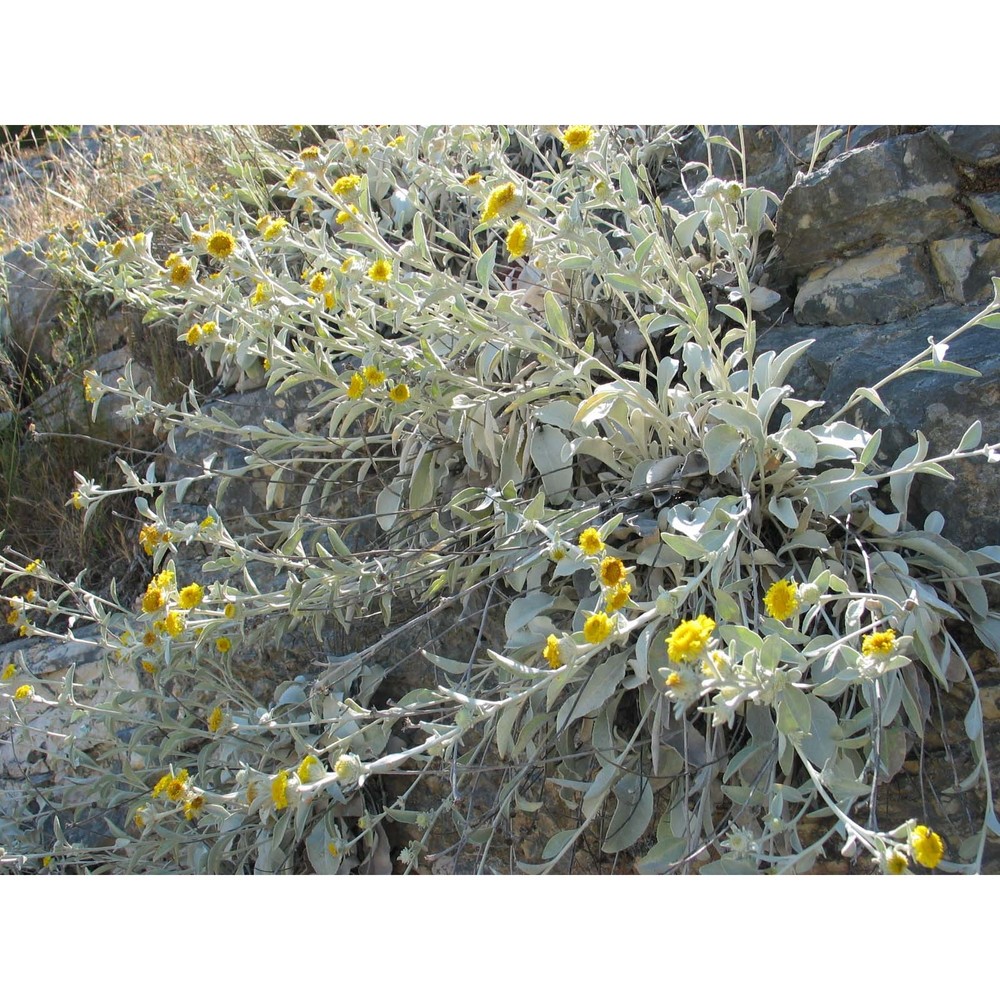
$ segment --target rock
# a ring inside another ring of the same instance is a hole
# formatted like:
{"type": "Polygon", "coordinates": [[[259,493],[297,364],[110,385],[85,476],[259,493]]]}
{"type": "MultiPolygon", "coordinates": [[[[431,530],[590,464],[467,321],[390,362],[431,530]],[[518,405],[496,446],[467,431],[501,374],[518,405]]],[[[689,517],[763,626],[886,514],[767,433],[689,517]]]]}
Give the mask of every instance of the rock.
{"type": "Polygon", "coordinates": [[[871,324],[890,322],[912,315],[940,300],[940,291],[932,275],[926,252],[921,247],[889,246],[858,256],[835,265],[824,265],[811,272],[799,289],[794,308],[796,320],[801,323],[843,325],[862,323],[871,324]]]}
{"type": "Polygon", "coordinates": [[[988,166],[1000,163],[1000,127],[977,125],[939,125],[930,127],[929,134],[951,157],[964,163],[980,166],[988,166]]]}
{"type": "MultiPolygon", "coordinates": [[[[31,403],[29,411],[38,433],[66,433],[86,435],[138,448],[152,448],[156,443],[151,420],[146,419],[136,422],[118,411],[122,408],[110,397],[103,399],[99,407],[96,421],[91,420],[92,404],[86,401],[81,380],[78,375],[70,375],[44,392],[31,403]]],[[[92,362],[92,370],[96,371],[105,385],[115,386],[130,359],[127,350],[121,349],[103,354],[92,362]]],[[[133,362],[133,378],[137,389],[144,391],[150,387],[149,375],[142,367],[133,362]]]]}
{"type": "Polygon", "coordinates": [[[978,224],[989,233],[1000,234],[1000,193],[980,194],[969,195],[966,200],[978,224]]]}
{"type": "Polygon", "coordinates": [[[822,263],[834,261],[838,256],[860,252],[885,244],[903,245],[947,237],[964,225],[965,213],[955,201],[958,195],[958,175],[947,154],[928,136],[922,133],[904,136],[843,154],[807,177],[800,177],[787,193],[777,215],[777,244],[782,254],[784,270],[799,275],[822,263]]]}
{"type": "MultiPolygon", "coordinates": [[[[996,348],[998,331],[981,325],[968,331],[951,344],[946,358],[981,371],[981,378],[971,378],[930,371],[914,372],[884,387],[880,395],[892,414],[888,417],[867,402],[846,418],[869,429],[883,429],[880,461],[891,461],[914,441],[917,428],[930,440],[929,458],[955,449],[964,431],[978,418],[983,424],[982,443],[1000,442],[1000,353],[996,348]]],[[[976,314],[970,307],[934,306],[914,318],[878,326],[807,327],[789,322],[761,336],[760,350],[779,350],[807,338],[817,340],[788,376],[798,398],[827,400],[826,406],[812,415],[818,423],[840,406],[858,386],[870,385],[928,347],[928,336],[939,342],[976,314]]],[[[966,550],[995,543],[1000,534],[1000,511],[996,506],[997,467],[977,458],[948,464],[955,481],[924,475],[915,476],[910,501],[909,521],[920,526],[929,511],[940,510],[946,521],[941,534],[966,550]]]]}
{"type": "Polygon", "coordinates": [[[65,642],[42,637],[18,640],[0,646],[0,663],[14,662],[20,669],[2,688],[10,692],[26,682],[34,687],[37,700],[19,703],[18,712],[27,725],[10,724],[0,745],[0,772],[8,779],[0,796],[0,813],[11,816],[23,814],[23,802],[18,792],[19,783],[27,781],[26,800],[35,799],[35,788],[42,788],[61,815],[66,838],[79,846],[97,846],[109,841],[106,817],[122,823],[124,808],[108,812],[102,803],[92,801],[93,787],[69,761],[71,748],[100,759],[102,747],[113,748],[117,743],[99,713],[79,713],[69,704],[44,704],[58,701],[69,669],[73,667],[74,692],[80,702],[97,705],[110,701],[118,692],[139,690],[136,669],[113,661],[100,644],[97,626],[86,626],[76,631],[76,641],[65,642]],[[80,809],[71,823],[70,818],[73,809],[80,809]]]}
{"type": "Polygon", "coordinates": [[[930,257],[945,295],[952,301],[960,303],[992,299],[993,293],[992,276],[1000,272],[1000,240],[989,240],[981,238],[960,236],[930,243],[930,257]]]}
{"type": "MultiPolygon", "coordinates": [[[[59,316],[65,306],[66,294],[47,273],[44,261],[18,248],[6,255],[0,265],[6,280],[6,303],[0,303],[0,342],[8,352],[17,352],[16,362],[49,365],[53,362],[53,336],[60,328],[59,316]]],[[[37,254],[42,252],[36,244],[37,254]]]]}

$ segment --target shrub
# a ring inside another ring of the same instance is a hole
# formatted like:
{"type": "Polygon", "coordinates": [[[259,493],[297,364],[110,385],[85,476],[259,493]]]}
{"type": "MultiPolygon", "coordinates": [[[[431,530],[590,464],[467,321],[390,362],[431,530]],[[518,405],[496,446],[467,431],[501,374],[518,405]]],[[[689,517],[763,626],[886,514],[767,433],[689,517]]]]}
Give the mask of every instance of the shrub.
{"type": "MultiPolygon", "coordinates": [[[[968,554],[905,519],[914,475],[948,476],[944,462],[1000,454],[973,425],[949,454],[929,457],[926,438],[884,462],[879,437],[844,418],[888,382],[922,366],[955,371],[940,343],[816,423],[817,402],[795,399],[786,377],[809,344],[761,352],[754,313],[775,196],[714,175],[711,162],[682,168],[693,209],[685,215],[663,203],[654,178],[672,169],[677,131],[577,126],[568,129],[410,128],[339,129],[281,150],[248,130],[217,133],[232,184],[200,195],[165,234],[125,233],[100,245],[96,262],[70,245],[53,247],[53,267],[78,285],[128,301],[199,353],[221,386],[267,384],[277,395],[316,390],[293,421],[238,428],[192,390],[181,404],[86,379],[93,407],[118,405],[137,420],[153,416],[168,435],[194,430],[246,447],[246,475],[266,478],[269,508],[231,533],[219,499],[199,521],[172,520],[166,503],[213,473],[163,483],[122,463],[123,485],[109,489],[82,476],[70,502],[89,518],[106,497],[134,491],[153,570],[139,610],[101,601],[70,581],[47,607],[21,602],[24,619],[55,635],[66,616],[98,623],[108,656],[134,667],[149,684],[93,706],[69,689],[60,697],[107,720],[122,751],[115,765],[91,761],[93,800],[122,812],[113,847],[86,853],[59,835],[39,850],[111,871],[384,870],[387,819],[419,831],[396,856],[399,871],[420,867],[442,817],[459,827],[452,850],[476,845],[482,869],[505,821],[540,805],[532,790],[540,776],[573,816],[520,871],[553,871],[599,826],[604,853],[636,852],[638,871],[804,872],[830,847],[869,854],[881,871],[978,869],[988,829],[996,830],[975,681],[953,629],[964,622],[998,648],[983,581],[995,579],[996,546],[968,554]],[[379,704],[377,654],[395,633],[256,704],[227,667],[240,648],[281,648],[297,630],[328,631],[376,613],[392,624],[451,618],[502,607],[501,641],[463,657],[427,656],[446,683],[379,704]],[[876,827],[878,788],[900,768],[907,738],[925,732],[929,685],[944,686],[958,663],[975,691],[965,722],[983,802],[979,827],[956,854],[917,818],[886,832],[876,827]],[[471,776],[487,765],[501,773],[492,808],[474,817],[458,804],[471,776]],[[346,544],[360,510],[347,491],[374,490],[370,546],[346,544]],[[195,541],[211,547],[200,579],[178,579],[176,553],[195,541]],[[441,791],[431,810],[407,804],[421,782],[441,791]],[[399,796],[367,794],[385,778],[406,774],[399,796]],[[289,469],[301,479],[297,495],[285,490],[289,469]]],[[[57,588],[61,582],[8,560],[8,585],[28,575],[57,588]]],[[[996,321],[1000,292],[992,305],[959,330],[996,321]]]]}

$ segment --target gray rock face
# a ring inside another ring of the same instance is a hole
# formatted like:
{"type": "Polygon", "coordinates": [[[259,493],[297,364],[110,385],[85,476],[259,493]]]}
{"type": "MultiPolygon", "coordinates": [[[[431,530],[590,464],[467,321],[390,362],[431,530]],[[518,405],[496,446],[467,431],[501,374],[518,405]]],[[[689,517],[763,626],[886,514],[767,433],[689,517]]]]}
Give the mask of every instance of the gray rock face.
{"type": "MultiPolygon", "coordinates": [[[[31,403],[30,414],[39,433],[73,433],[93,436],[103,440],[138,448],[151,448],[156,444],[151,419],[136,421],[120,414],[112,399],[103,399],[98,409],[96,422],[91,420],[92,405],[86,401],[81,379],[74,374],[46,390],[31,403]]],[[[127,351],[120,349],[102,354],[92,362],[92,369],[97,372],[104,384],[114,386],[124,371],[129,358],[127,351]]],[[[133,377],[137,388],[142,391],[150,387],[149,376],[141,366],[133,363],[133,377]]]]}
{"type": "Polygon", "coordinates": [[[59,315],[65,304],[65,293],[59,289],[47,272],[45,262],[18,249],[6,255],[0,265],[6,278],[6,303],[0,302],[0,340],[8,353],[17,353],[16,361],[28,360],[48,365],[53,361],[52,335],[59,327],[59,315]]]}
{"type": "Polygon", "coordinates": [[[841,255],[857,254],[886,243],[916,243],[949,236],[963,225],[966,212],[956,203],[959,175],[945,151],[925,133],[905,136],[846,153],[810,175],[798,180],[788,191],[777,216],[777,243],[782,253],[784,268],[797,275],[841,255]]]}
{"type": "Polygon", "coordinates": [[[940,288],[934,278],[927,255],[922,247],[892,246],[881,248],[834,265],[823,265],[811,272],[799,289],[794,308],[796,321],[807,324],[847,325],[860,323],[871,324],[890,322],[912,315],[940,300],[940,288]]]}
{"type": "Polygon", "coordinates": [[[1000,162],[1000,127],[980,125],[939,125],[930,127],[929,134],[954,158],[964,163],[980,166],[989,166],[1000,162]]]}
{"type": "MultiPolygon", "coordinates": [[[[1000,351],[996,350],[1000,331],[982,326],[971,329],[951,344],[946,358],[982,372],[978,379],[925,370],[907,375],[879,392],[892,415],[887,416],[867,402],[847,418],[870,430],[883,429],[879,460],[891,463],[902,450],[914,443],[917,428],[930,440],[929,458],[951,451],[974,420],[983,421],[982,444],[1000,442],[1000,351]]],[[[815,413],[818,421],[841,405],[858,386],[870,385],[928,347],[928,336],[940,342],[978,311],[967,307],[937,306],[908,321],[875,326],[820,328],[786,324],[761,337],[761,350],[780,349],[805,339],[817,340],[789,376],[799,398],[824,399],[828,405],[815,413]]],[[[929,511],[938,510],[945,516],[944,537],[967,549],[1000,542],[1000,512],[995,501],[1000,483],[1000,467],[977,459],[949,463],[955,482],[922,474],[914,479],[908,519],[919,526],[929,511]]]]}

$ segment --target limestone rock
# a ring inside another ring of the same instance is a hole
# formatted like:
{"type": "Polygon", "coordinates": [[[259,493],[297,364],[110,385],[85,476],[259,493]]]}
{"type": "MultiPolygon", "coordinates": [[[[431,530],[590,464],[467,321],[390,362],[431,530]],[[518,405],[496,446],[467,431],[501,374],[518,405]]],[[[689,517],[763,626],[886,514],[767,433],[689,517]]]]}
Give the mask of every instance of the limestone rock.
{"type": "Polygon", "coordinates": [[[992,276],[1000,272],[1000,240],[990,240],[967,236],[959,236],[930,243],[930,257],[947,299],[959,303],[988,300],[993,296],[992,276]]]}
{"type": "Polygon", "coordinates": [[[986,166],[1000,163],[1000,127],[979,125],[939,125],[930,127],[929,134],[950,156],[964,163],[980,166],[986,166]]]}
{"type": "Polygon", "coordinates": [[[806,177],[800,177],[787,193],[777,215],[777,243],[782,253],[784,268],[796,275],[845,254],[856,253],[885,244],[911,244],[945,237],[963,226],[965,214],[955,200],[958,195],[958,174],[946,153],[925,133],[901,137],[845,153],[806,177]]]}
{"type": "Polygon", "coordinates": [[[909,316],[935,303],[940,297],[940,292],[932,276],[925,251],[920,247],[890,246],[857,256],[835,265],[824,265],[811,272],[799,289],[794,308],[796,320],[801,323],[826,324],[839,326],[860,323],[872,324],[890,322],[909,316]]]}
{"type": "Polygon", "coordinates": [[[1000,234],[1000,192],[992,194],[979,194],[969,195],[966,200],[978,224],[990,234],[1000,234]]]}
{"type": "MultiPolygon", "coordinates": [[[[121,408],[114,399],[107,397],[101,401],[96,421],[91,420],[92,405],[86,401],[80,376],[71,375],[47,390],[33,401],[29,411],[39,433],[73,433],[92,436],[105,440],[140,448],[151,448],[155,443],[151,420],[135,421],[119,412],[121,408]]],[[[104,384],[114,386],[130,359],[127,350],[119,349],[102,355],[92,362],[92,369],[96,371],[104,384]]],[[[143,391],[150,386],[149,376],[142,367],[133,363],[132,370],[136,388],[143,391]]]]}

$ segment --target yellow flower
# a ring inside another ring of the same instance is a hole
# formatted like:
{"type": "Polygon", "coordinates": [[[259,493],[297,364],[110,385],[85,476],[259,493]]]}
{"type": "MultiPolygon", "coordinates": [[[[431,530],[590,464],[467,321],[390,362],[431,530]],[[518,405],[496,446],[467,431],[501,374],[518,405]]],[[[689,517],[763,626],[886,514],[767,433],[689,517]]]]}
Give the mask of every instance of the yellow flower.
{"type": "Polygon", "coordinates": [[[163,624],[165,629],[172,637],[176,637],[184,631],[185,626],[183,616],[177,611],[171,611],[164,620],[163,624]]]}
{"type": "Polygon", "coordinates": [[[179,801],[184,798],[187,792],[188,778],[188,771],[183,769],[169,781],[166,787],[166,795],[172,801],[179,801]]]}
{"type": "Polygon", "coordinates": [[[361,183],[361,177],[356,174],[350,174],[339,178],[332,186],[332,193],[337,196],[343,197],[355,191],[361,183]]]}
{"type": "Polygon", "coordinates": [[[374,366],[368,365],[363,370],[363,376],[367,383],[376,388],[380,387],[385,380],[385,374],[381,370],[374,366]]]}
{"type": "Polygon", "coordinates": [[[118,239],[115,243],[111,245],[110,252],[112,256],[116,258],[120,257],[127,247],[125,243],[122,239],[118,239]]]}
{"type": "Polygon", "coordinates": [[[154,613],[164,606],[164,598],[161,588],[151,582],[146,591],[142,599],[142,610],[147,613],[154,613]]]}
{"type": "Polygon", "coordinates": [[[207,727],[210,732],[217,732],[221,727],[223,720],[223,712],[221,706],[215,706],[207,721],[207,727]]]}
{"type": "Polygon", "coordinates": [[[283,219],[278,219],[269,223],[262,233],[264,240],[271,240],[277,237],[288,225],[287,221],[283,219]]]}
{"type": "Polygon", "coordinates": [[[202,530],[206,530],[212,527],[216,523],[215,518],[210,515],[208,515],[200,522],[199,527],[202,530]]]}
{"type": "Polygon", "coordinates": [[[410,392],[408,386],[404,383],[399,383],[390,389],[388,393],[389,397],[394,403],[401,404],[406,402],[410,396],[410,392]]]}
{"type": "Polygon", "coordinates": [[[276,810],[281,810],[288,807],[287,789],[289,777],[287,770],[281,770],[271,781],[271,792],[276,810]]]}
{"type": "Polygon", "coordinates": [[[152,661],[146,660],[142,660],[141,664],[144,671],[150,674],[155,674],[157,670],[156,665],[152,661]]]}
{"type": "Polygon", "coordinates": [[[82,496],[78,491],[74,491],[71,495],[70,502],[75,509],[83,509],[85,505],[82,496]]]}
{"type": "Polygon", "coordinates": [[[198,606],[202,600],[204,595],[204,590],[198,583],[193,583],[180,590],[178,597],[178,604],[181,609],[185,610],[189,610],[198,606]]]}
{"type": "Polygon", "coordinates": [[[609,556],[603,559],[600,566],[600,579],[602,584],[607,587],[615,587],[623,581],[626,574],[625,567],[621,560],[616,557],[609,556]]]}
{"type": "Polygon", "coordinates": [[[605,549],[605,545],[597,529],[592,527],[584,530],[579,536],[578,543],[580,547],[587,556],[596,556],[605,549]]]}
{"type": "Polygon", "coordinates": [[[187,769],[183,769],[175,774],[168,772],[162,776],[152,790],[151,797],[156,798],[165,793],[172,801],[179,801],[186,794],[189,775],[187,769]]]}
{"type": "Polygon", "coordinates": [[[250,302],[252,306],[257,306],[267,301],[270,295],[269,285],[264,282],[258,282],[254,292],[250,298],[250,302]]]}
{"type": "Polygon", "coordinates": [[[390,261],[386,259],[378,259],[367,272],[369,278],[373,281],[381,283],[388,282],[392,276],[392,266],[390,261]]]}
{"type": "Polygon", "coordinates": [[[25,684],[18,687],[15,692],[14,696],[16,700],[27,700],[34,696],[34,689],[32,685],[25,684]]]}
{"type": "Polygon", "coordinates": [[[864,638],[862,645],[862,651],[863,655],[878,659],[883,659],[892,655],[896,649],[896,633],[890,628],[882,632],[875,632],[864,638]]]}
{"type": "Polygon", "coordinates": [[[482,174],[479,172],[475,172],[467,177],[462,181],[463,185],[471,188],[479,185],[482,181],[482,174]]]}
{"type": "Polygon", "coordinates": [[[559,638],[554,634],[550,634],[547,638],[543,656],[547,661],[551,669],[556,669],[563,665],[563,663],[559,648],[559,638]]]}
{"type": "Polygon", "coordinates": [[[259,233],[263,233],[274,220],[271,215],[263,215],[256,220],[255,225],[259,233]]]}
{"type": "Polygon", "coordinates": [[[304,757],[297,770],[297,775],[301,784],[306,784],[318,780],[324,776],[325,772],[319,760],[315,755],[309,754],[304,757]]]}
{"type": "Polygon", "coordinates": [[[187,331],[185,335],[186,342],[191,346],[196,346],[200,341],[203,334],[203,330],[202,326],[198,324],[193,324],[187,331]]]}
{"type": "Polygon", "coordinates": [[[187,263],[183,261],[174,265],[170,273],[170,279],[172,283],[179,286],[183,286],[190,282],[193,275],[193,268],[187,263]]]}
{"type": "Polygon", "coordinates": [[[516,206],[518,200],[514,182],[509,182],[491,189],[482,212],[481,221],[486,223],[500,216],[510,214],[516,206]]]}
{"type": "Polygon", "coordinates": [[[300,153],[301,160],[308,160],[310,161],[318,159],[320,152],[320,148],[314,145],[304,148],[300,153]]]}
{"type": "Polygon", "coordinates": [[[614,588],[607,596],[606,609],[609,614],[614,613],[622,609],[628,601],[632,590],[631,585],[627,582],[623,582],[614,588]]]}
{"type": "Polygon", "coordinates": [[[224,608],[224,614],[227,619],[233,619],[236,614],[236,608],[235,604],[231,603],[227,603],[224,608]]]}
{"type": "Polygon", "coordinates": [[[209,253],[217,259],[223,259],[229,257],[234,251],[236,246],[236,242],[232,234],[226,231],[218,230],[211,235],[207,241],[206,247],[209,253]]]}
{"type": "Polygon", "coordinates": [[[944,845],[939,835],[923,825],[917,825],[909,836],[909,843],[914,859],[923,866],[932,869],[938,866],[944,855],[944,845]]]}
{"type": "Polygon", "coordinates": [[[886,870],[888,874],[895,875],[901,875],[908,869],[908,863],[905,855],[898,851],[892,851],[886,859],[886,870]]]}
{"type": "Polygon", "coordinates": [[[148,630],[144,633],[142,641],[144,646],[148,648],[157,644],[158,638],[154,631],[148,630]]]}
{"type": "Polygon", "coordinates": [[[324,307],[327,311],[331,311],[336,306],[336,298],[334,292],[329,291],[324,294],[324,307]]]}
{"type": "Polygon", "coordinates": [[[185,802],[183,810],[185,818],[193,822],[200,814],[205,804],[204,796],[199,794],[188,798],[185,802]]]}
{"type": "Polygon", "coordinates": [[[361,374],[355,372],[352,376],[350,384],[347,390],[347,395],[350,400],[358,400],[363,396],[366,384],[365,380],[361,374]]]}
{"type": "Polygon", "coordinates": [[[29,574],[33,574],[40,568],[41,564],[41,560],[31,560],[25,567],[25,572],[29,574]]]}
{"type": "Polygon", "coordinates": [[[215,644],[217,651],[223,654],[229,652],[232,646],[231,641],[228,637],[223,636],[216,639],[215,644]]]}
{"type": "Polygon", "coordinates": [[[145,525],[140,529],[139,536],[139,542],[147,555],[152,555],[161,537],[157,528],[152,525],[145,525]]]}
{"type": "Polygon", "coordinates": [[[351,205],[349,208],[338,212],[335,218],[336,224],[343,226],[353,221],[358,214],[357,208],[351,205]]]}
{"type": "Polygon", "coordinates": [[[517,258],[525,256],[530,249],[532,241],[531,232],[525,224],[519,221],[511,227],[506,238],[506,247],[510,258],[517,258]]]}
{"type": "Polygon", "coordinates": [[[584,626],[583,631],[584,638],[588,643],[595,644],[602,642],[611,634],[612,628],[612,624],[607,614],[600,612],[589,616],[584,626]]]}
{"type": "Polygon", "coordinates": [[[13,662],[9,662],[6,666],[0,676],[0,680],[5,681],[10,680],[14,675],[16,671],[16,666],[13,662]]]}
{"type": "Polygon", "coordinates": [[[591,126],[579,125],[573,125],[566,129],[562,137],[563,144],[565,149],[571,152],[576,153],[583,151],[592,143],[594,135],[594,130],[591,126]]]}
{"type": "Polygon", "coordinates": [[[695,659],[705,648],[717,624],[712,619],[702,613],[696,619],[682,621],[673,631],[666,641],[668,646],[668,654],[671,661],[681,663],[695,659]]]}
{"type": "MultiPolygon", "coordinates": [[[[347,256],[342,263],[340,267],[341,273],[346,275],[351,268],[355,260],[354,256],[347,256]]],[[[338,217],[338,222],[340,221],[338,217]]]]}
{"type": "Polygon", "coordinates": [[[769,589],[764,598],[765,609],[770,616],[780,621],[784,621],[792,617],[798,609],[800,603],[798,598],[796,585],[791,580],[782,580],[774,583],[769,589]]]}
{"type": "Polygon", "coordinates": [[[169,569],[165,569],[155,576],[152,581],[153,585],[162,588],[170,587],[174,583],[175,577],[173,570],[169,569]]]}
{"type": "Polygon", "coordinates": [[[309,287],[311,291],[318,293],[324,292],[326,288],[328,280],[327,276],[321,272],[317,272],[311,279],[309,282],[309,287]]]}

